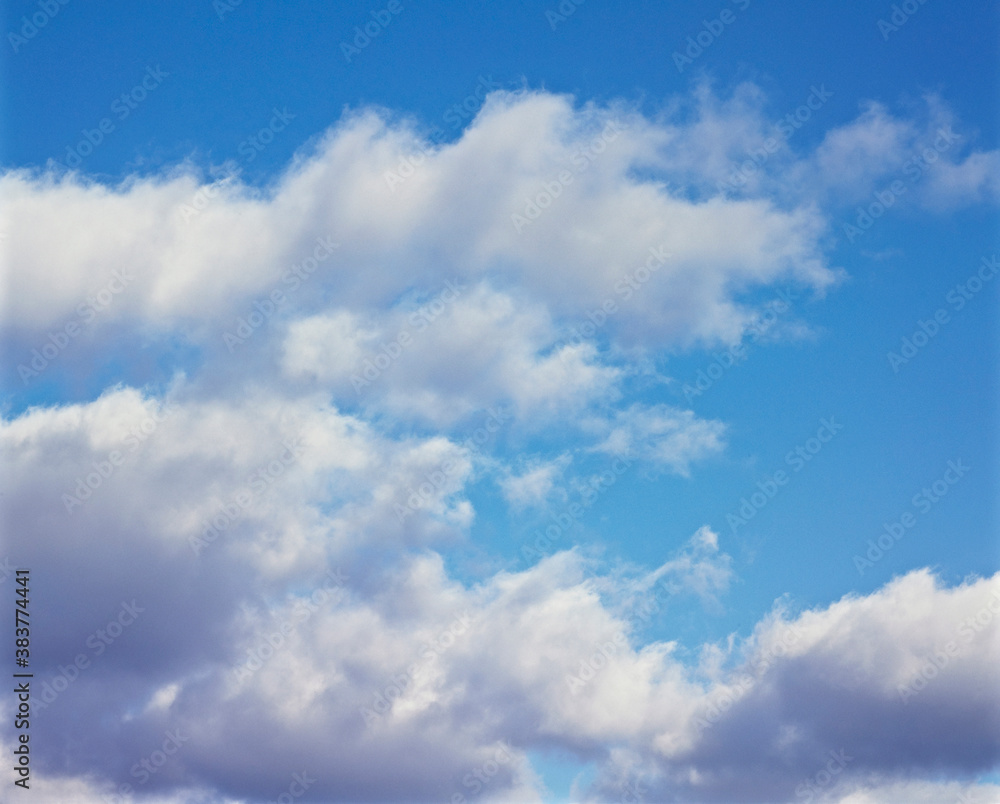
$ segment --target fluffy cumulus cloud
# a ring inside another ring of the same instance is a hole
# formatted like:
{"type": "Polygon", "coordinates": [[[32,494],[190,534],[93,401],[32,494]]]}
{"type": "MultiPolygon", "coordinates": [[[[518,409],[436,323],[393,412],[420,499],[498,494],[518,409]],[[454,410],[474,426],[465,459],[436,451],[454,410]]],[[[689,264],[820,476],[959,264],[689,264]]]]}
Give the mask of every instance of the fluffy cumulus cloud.
{"type": "Polygon", "coordinates": [[[443,290],[422,304],[408,305],[408,310],[395,310],[364,323],[345,310],[311,317],[293,323],[285,342],[283,368],[288,375],[335,387],[346,397],[360,399],[397,413],[444,424],[500,401],[509,403],[530,418],[543,413],[572,412],[592,400],[607,396],[613,389],[621,371],[598,361],[593,349],[568,344],[544,354],[554,339],[554,327],[545,309],[532,309],[508,295],[482,285],[474,287],[446,280],[443,290]]]}
{"type": "Polygon", "coordinates": [[[756,800],[880,801],[878,788],[910,789],[903,778],[916,769],[933,767],[939,773],[972,778],[996,765],[1000,745],[1000,710],[993,669],[1000,652],[994,620],[1000,611],[1000,577],[973,581],[952,589],[942,588],[928,571],[913,571],[866,598],[848,597],[824,609],[802,612],[793,617],[777,608],[737,651],[739,659],[731,672],[719,672],[718,656],[707,650],[704,665],[712,679],[690,718],[678,729],[659,729],[643,750],[626,752],[606,772],[606,794],[629,772],[649,789],[652,800],[733,802],[753,789],[756,800]]]}
{"type": "MultiPolygon", "coordinates": [[[[684,192],[636,177],[635,169],[655,158],[665,130],[624,107],[575,109],[568,98],[540,93],[494,94],[458,142],[432,147],[414,130],[367,111],[349,116],[269,187],[258,191],[226,179],[206,197],[194,174],[182,171],[107,188],[74,174],[8,172],[2,180],[10,230],[9,257],[15,266],[7,292],[20,299],[11,324],[29,330],[56,326],[123,267],[133,276],[96,323],[100,327],[121,319],[141,321],[159,332],[187,324],[203,337],[222,340],[218,327],[273,290],[285,291],[297,312],[316,306],[333,315],[324,299],[336,298],[355,315],[405,300],[408,292],[436,295],[448,280],[480,282],[492,276],[506,288],[518,287],[555,314],[580,317],[609,299],[628,302],[627,315],[612,316],[611,330],[629,327],[645,344],[674,339],[732,337],[745,314],[734,294],[776,280],[792,280],[820,290],[835,280],[818,247],[824,220],[808,208],[781,208],[763,199],[691,201],[684,192]],[[289,271],[307,261],[301,276],[289,271]]],[[[505,313],[499,309],[489,316],[500,324],[505,313]]]]}
{"type": "MultiPolygon", "coordinates": [[[[71,398],[8,412],[0,422],[6,551],[36,568],[35,594],[60,606],[34,608],[38,792],[52,801],[251,802],[290,796],[303,801],[545,801],[548,793],[533,757],[561,750],[598,769],[576,795],[592,801],[930,801],[974,791],[976,801],[997,800],[996,788],[972,783],[999,760],[1000,699],[990,677],[1000,658],[992,624],[1000,606],[997,576],[947,588],[927,571],[912,571],[872,594],[805,611],[777,605],[749,634],[695,646],[647,635],[650,619],[676,599],[718,610],[735,578],[729,548],[706,526],[666,551],[656,569],[626,568],[563,544],[526,566],[485,559],[473,577],[459,577],[448,550],[470,548],[486,497],[510,510],[574,518],[617,465],[687,477],[725,448],[726,423],[650,398],[670,350],[737,343],[760,316],[759,293],[779,284],[822,295],[842,274],[827,258],[831,216],[899,168],[899,153],[953,121],[937,100],[925,115],[904,120],[873,104],[803,155],[786,140],[740,190],[719,190],[736,159],[775,132],[761,90],[746,85],[722,100],[705,87],[652,120],[623,105],[582,105],[546,92],[494,93],[458,140],[432,146],[416,126],[367,109],[349,115],[264,189],[225,179],[205,185],[190,166],[109,187],[75,174],[13,170],[0,177],[7,221],[4,333],[16,386],[71,398]],[[90,394],[81,378],[110,374],[117,382],[90,394]],[[772,190],[794,174],[804,197],[772,190]]],[[[992,198],[995,155],[961,145],[942,151],[925,183],[951,204],[992,198]]]]}
{"type": "Polygon", "coordinates": [[[651,407],[635,405],[617,412],[613,420],[598,422],[598,429],[606,431],[607,435],[595,449],[602,452],[642,457],[654,464],[668,466],[679,474],[687,475],[690,462],[721,449],[724,425],[716,421],[698,420],[692,411],[682,411],[662,405],[651,407]]]}
{"type": "Polygon", "coordinates": [[[549,461],[534,461],[519,474],[511,472],[498,481],[505,499],[515,508],[522,508],[543,503],[557,490],[556,482],[572,459],[570,455],[565,454],[549,461]]]}

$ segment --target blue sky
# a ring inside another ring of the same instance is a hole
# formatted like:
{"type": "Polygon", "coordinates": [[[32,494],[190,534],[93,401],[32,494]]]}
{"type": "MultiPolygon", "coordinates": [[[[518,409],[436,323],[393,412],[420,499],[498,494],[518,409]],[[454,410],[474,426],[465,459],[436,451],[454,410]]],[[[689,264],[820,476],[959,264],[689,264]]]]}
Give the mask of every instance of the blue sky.
{"type": "Polygon", "coordinates": [[[509,740],[516,759],[476,797],[483,801],[619,801],[624,779],[641,785],[645,801],[805,801],[797,787],[829,749],[855,750],[861,759],[810,801],[942,801],[963,791],[996,801],[997,699],[985,686],[998,642],[987,628],[914,704],[899,692],[920,662],[992,599],[998,555],[997,205],[999,198],[997,8],[987,3],[639,3],[371,3],[295,9],[253,0],[96,9],[71,2],[6,4],[1,162],[6,273],[2,426],[9,461],[4,554],[37,573],[39,678],[53,677],[121,601],[146,594],[151,612],[38,718],[37,774],[51,797],[93,802],[131,781],[135,800],[275,801],[299,757],[319,779],[302,801],[473,800],[463,778],[509,740]],[[320,569],[345,568],[347,600],[312,617],[265,668],[230,686],[239,656],[320,582],[320,569]],[[450,624],[460,610],[473,622],[374,726],[357,714],[425,639],[450,624]],[[808,634],[707,733],[690,725],[785,623],[808,634]],[[295,431],[306,445],[210,546],[196,537],[295,431]],[[194,746],[140,786],[128,769],[171,726],[191,733],[194,746]],[[561,697],[579,659],[618,631],[629,641],[585,691],[561,697]],[[73,505],[65,498],[118,445],[126,463],[73,505]],[[672,590],[662,610],[639,623],[631,607],[661,578],[672,590]],[[962,733],[976,759],[942,740],[956,711],[981,713],[962,733]],[[270,736],[252,718],[320,746],[311,754],[294,741],[264,762],[270,736]],[[521,547],[559,519],[572,522],[549,548],[526,557],[521,547]],[[162,407],[172,411],[132,454],[126,435],[162,407]],[[566,338],[609,300],[616,310],[583,342],[566,338]],[[41,369],[30,360],[68,324],[80,327],[41,369]],[[887,718],[883,749],[868,744],[865,719],[878,710],[887,718]],[[198,604],[210,612],[188,633],[170,612],[198,604]],[[912,525],[884,551],[869,546],[905,517],[912,525]],[[438,757],[421,769],[397,758],[415,746],[438,757]],[[468,442],[498,409],[503,420],[480,447],[468,442]],[[273,695],[279,681],[302,691],[299,709],[273,695]],[[223,339],[257,310],[264,314],[236,343],[223,339]],[[364,362],[391,357],[360,392],[364,362]],[[245,761],[229,755],[225,740],[239,739],[245,761]],[[319,761],[350,746],[344,766],[319,761]],[[670,253],[643,275],[650,250],[670,253]]]}

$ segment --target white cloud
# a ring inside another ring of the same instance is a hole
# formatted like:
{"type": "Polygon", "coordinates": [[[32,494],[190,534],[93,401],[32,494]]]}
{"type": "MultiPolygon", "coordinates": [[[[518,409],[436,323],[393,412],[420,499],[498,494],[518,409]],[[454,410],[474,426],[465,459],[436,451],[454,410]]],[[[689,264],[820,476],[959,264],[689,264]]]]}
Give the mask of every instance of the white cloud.
{"type": "MultiPolygon", "coordinates": [[[[670,730],[661,726],[649,749],[636,749],[644,759],[645,778],[653,800],[675,794],[692,801],[729,801],[754,789],[765,800],[792,800],[795,787],[822,776],[830,752],[844,751],[850,759],[841,764],[841,782],[864,788],[875,774],[884,784],[936,780],[930,767],[962,777],[988,772],[1000,756],[1000,694],[992,680],[1000,649],[996,634],[996,612],[1000,612],[1000,576],[973,581],[951,589],[941,587],[928,571],[914,571],[867,597],[848,597],[830,606],[789,617],[778,608],[736,652],[743,657],[739,666],[707,687],[692,716],[670,730]],[[923,674],[914,696],[901,692],[923,674]]],[[[709,651],[707,669],[715,676],[716,659],[709,651]]],[[[615,776],[610,768],[605,784],[615,776]]]]}
{"type": "Polygon", "coordinates": [[[862,786],[848,793],[837,790],[821,800],[841,804],[940,804],[945,801],[951,804],[1000,804],[1000,786],[993,784],[964,784],[960,782],[914,782],[910,781],[862,786]]]}
{"type": "Polygon", "coordinates": [[[555,331],[545,310],[538,305],[528,306],[483,284],[472,287],[452,283],[440,293],[396,308],[365,326],[346,313],[316,316],[293,323],[284,345],[284,371],[293,376],[307,374],[338,391],[343,398],[388,411],[397,416],[416,416],[442,426],[492,405],[510,403],[523,417],[547,419],[554,413],[568,414],[612,392],[621,371],[600,363],[592,348],[565,346],[555,353],[544,353],[555,340],[555,331]]]}
{"type": "Polygon", "coordinates": [[[702,459],[722,449],[725,426],[722,422],[698,419],[693,412],[676,409],[662,404],[650,407],[635,404],[627,409],[617,411],[612,422],[593,420],[590,427],[603,434],[603,441],[596,449],[609,454],[618,454],[647,461],[656,466],[664,466],[683,476],[688,476],[690,462],[702,459]]]}
{"type": "Polygon", "coordinates": [[[855,197],[865,197],[871,192],[874,179],[881,177],[891,170],[900,169],[908,151],[920,133],[914,121],[893,117],[884,105],[876,102],[866,102],[858,119],[828,132],[816,150],[815,159],[817,170],[832,191],[855,197]]]}
{"type": "MultiPolygon", "coordinates": [[[[928,572],[913,572],[878,591],[793,616],[778,607],[746,638],[697,646],[695,661],[671,638],[639,643],[635,598],[659,589],[719,606],[733,578],[731,562],[707,527],[652,572],[610,572],[574,551],[556,553],[521,573],[490,570],[459,583],[442,550],[468,537],[477,516],[470,487],[492,472],[513,507],[553,500],[570,458],[601,451],[681,474],[724,447],[725,423],[631,396],[629,359],[650,360],[667,349],[737,340],[756,313],[748,294],[782,281],[822,292],[839,278],[824,256],[827,221],[816,199],[859,192],[894,168],[897,146],[927,131],[874,106],[802,159],[783,151],[772,176],[805,175],[809,198],[753,197],[765,178],[740,200],[713,197],[714,170],[767,132],[760,91],[744,86],[725,103],[701,89],[698,116],[646,120],[625,106],[581,106],[549,93],[493,94],[460,140],[435,148],[405,182],[391,186],[385,176],[424,144],[411,129],[368,110],[348,117],[263,192],[231,181],[198,216],[181,213],[200,185],[189,169],[108,189],[82,177],[9,171],[0,180],[10,230],[5,327],[19,361],[72,321],[83,330],[48,371],[65,378],[113,354],[132,370],[179,343],[197,354],[161,396],[121,384],[88,401],[34,408],[0,421],[6,549],[46,571],[39,590],[61,605],[38,610],[36,623],[54,648],[38,659],[38,683],[50,683],[126,601],[143,613],[37,716],[46,733],[35,766],[55,798],[85,801],[128,777],[130,767],[178,727],[191,738],[156,778],[156,793],[250,800],[285,787],[293,770],[317,775],[317,797],[447,800],[508,740],[511,757],[479,800],[531,800],[543,797],[528,752],[554,747],[599,765],[595,797],[634,776],[661,798],[725,802],[739,791],[786,799],[832,749],[852,753],[844,782],[887,789],[929,765],[969,779],[997,762],[996,641],[955,627],[987,606],[995,578],[944,589],[928,572]],[[951,639],[962,647],[914,697],[899,694],[951,639]],[[492,437],[541,449],[519,463],[479,448],[492,437]],[[498,425],[471,442],[456,436],[479,412],[498,425]],[[595,331],[582,342],[565,343],[565,331],[588,321],[595,331]],[[347,575],[335,594],[318,592],[337,567],[347,575]],[[248,326],[236,347],[222,338],[248,326]]],[[[991,154],[948,157],[925,186],[954,201],[992,197],[991,154]]]]}
{"type": "Polygon", "coordinates": [[[551,461],[531,462],[520,475],[510,474],[500,479],[499,484],[505,499],[516,509],[543,504],[556,488],[556,482],[572,459],[570,455],[564,454],[551,461]]]}
{"type": "Polygon", "coordinates": [[[1000,200],[997,169],[1000,150],[978,151],[971,144],[975,133],[966,130],[938,96],[928,95],[916,109],[914,118],[894,116],[882,103],[866,102],[858,119],[827,132],[811,160],[797,167],[797,180],[831,195],[836,202],[850,204],[876,200],[875,193],[891,190],[899,206],[914,205],[935,211],[982,203],[995,204],[1000,200]]]}
{"type": "Polygon", "coordinates": [[[808,208],[784,212],[763,201],[693,203],[629,171],[663,140],[665,130],[623,108],[573,107],[568,98],[540,93],[494,94],[459,141],[434,149],[412,177],[393,193],[384,175],[422,145],[416,135],[367,111],[346,119],[262,195],[232,182],[198,215],[184,221],[179,209],[199,188],[190,174],[132,181],[110,189],[77,177],[10,171],[1,180],[12,236],[7,246],[11,270],[9,294],[19,299],[10,324],[36,332],[72,317],[76,306],[108,279],[113,268],[127,267],[136,277],[97,324],[122,319],[170,330],[185,324],[190,333],[207,340],[248,310],[250,301],[275,289],[294,295],[297,307],[317,309],[326,293],[355,313],[393,301],[415,286],[431,293],[454,276],[477,283],[491,274],[516,283],[557,314],[579,316],[614,294],[615,283],[642,262],[649,247],[663,247],[674,255],[629,311],[629,319],[646,342],[726,337],[734,330],[734,294],[758,285],[789,279],[820,289],[834,281],[819,250],[823,221],[808,208]],[[564,168],[576,175],[548,210],[519,235],[511,221],[564,168]],[[340,245],[299,287],[285,272],[312,255],[317,238],[332,238],[340,245]],[[587,150],[606,125],[619,120],[623,131],[598,154],[587,150]],[[60,221],[61,238],[51,237],[54,220],[60,221]]]}
{"type": "Polygon", "coordinates": [[[718,535],[704,525],[692,537],[688,545],[675,557],[667,561],[649,575],[649,583],[665,584],[671,595],[686,589],[690,589],[707,602],[718,605],[716,595],[726,591],[733,576],[730,556],[719,553],[718,535]]]}
{"type": "Polygon", "coordinates": [[[932,209],[948,209],[972,203],[986,203],[995,204],[1000,202],[1000,151],[974,152],[961,162],[943,161],[929,176],[925,194],[926,202],[932,209]]]}
{"type": "Polygon", "coordinates": [[[74,774],[115,781],[171,728],[191,735],[161,779],[172,788],[206,788],[239,799],[251,778],[280,790],[292,768],[317,776],[317,794],[448,800],[464,776],[490,759],[498,740],[508,740],[513,754],[490,795],[538,789],[526,752],[553,745],[601,762],[597,792],[618,780],[624,762],[656,799],[677,795],[692,801],[724,801],[752,789],[778,800],[821,769],[827,751],[847,751],[846,783],[867,784],[870,773],[894,781],[931,761],[958,774],[982,772],[997,761],[1000,700],[991,679],[999,656],[993,609],[999,577],[944,589],[928,572],[914,572],[873,593],[792,616],[779,607],[749,638],[706,647],[703,661],[691,663],[670,640],[638,644],[636,624],[613,603],[662,587],[668,595],[693,592],[712,603],[731,583],[730,562],[707,527],[651,574],[608,576],[575,552],[559,553],[522,572],[487,575],[476,585],[451,579],[442,557],[419,546],[441,538],[470,469],[461,448],[444,439],[390,440],[313,399],[289,403],[260,395],[244,405],[188,401],[177,387],[157,428],[140,447],[142,458],[108,477],[72,515],[63,510],[56,493],[124,443],[130,431],[157,411],[154,403],[130,388],[115,391],[88,405],[34,410],[2,425],[5,455],[5,516],[12,525],[8,548],[41,566],[65,603],[59,612],[39,610],[38,626],[66,649],[36,669],[39,686],[55,678],[68,655],[87,650],[93,663],[38,716],[39,726],[59,720],[61,738],[40,748],[37,767],[56,784],[76,785],[74,774]],[[220,536],[195,556],[187,541],[244,486],[256,468],[281,460],[281,441],[302,433],[301,452],[220,536]],[[438,508],[398,525],[390,503],[408,492],[406,479],[446,457],[459,467],[435,494],[438,508]],[[86,647],[86,635],[105,624],[123,601],[135,598],[144,612],[100,657],[86,647]],[[912,698],[898,691],[923,673],[937,650],[950,656],[912,698]],[[332,588],[322,573],[339,565],[345,577],[332,588]],[[374,564],[369,557],[387,545],[397,556],[374,564]],[[119,724],[111,731],[94,725],[97,711],[119,724]],[[53,780],[56,755],[65,780],[53,780]]]}

